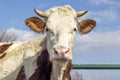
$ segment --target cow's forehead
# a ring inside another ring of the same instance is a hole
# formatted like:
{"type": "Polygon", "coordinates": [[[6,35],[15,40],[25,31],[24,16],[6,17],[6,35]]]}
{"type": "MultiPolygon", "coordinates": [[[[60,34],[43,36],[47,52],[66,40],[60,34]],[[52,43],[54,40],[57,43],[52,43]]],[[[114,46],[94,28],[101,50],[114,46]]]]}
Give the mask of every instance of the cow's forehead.
{"type": "Polygon", "coordinates": [[[56,29],[61,29],[65,28],[63,29],[68,29],[68,30],[72,28],[76,27],[76,17],[75,19],[76,15],[76,12],[69,6],[62,6],[64,7],[60,7],[49,9],[51,10],[46,11],[47,16],[48,14],[48,18],[46,24],[46,26],[49,28],[57,30],[55,29],[58,28],[56,29]]]}
{"type": "Polygon", "coordinates": [[[74,16],[75,17],[76,16],[76,12],[71,6],[67,5],[65,6],[63,6],[52,8],[46,11],[45,13],[48,17],[53,16],[54,16],[54,17],[59,15],[66,16],[64,15],[69,16],[74,16]]]}
{"type": "Polygon", "coordinates": [[[69,29],[67,30],[77,27],[77,22],[75,18],[66,16],[61,16],[59,15],[55,17],[51,17],[47,20],[46,27],[47,27],[51,29],[56,29],[54,30],[61,29],[69,29]]]}

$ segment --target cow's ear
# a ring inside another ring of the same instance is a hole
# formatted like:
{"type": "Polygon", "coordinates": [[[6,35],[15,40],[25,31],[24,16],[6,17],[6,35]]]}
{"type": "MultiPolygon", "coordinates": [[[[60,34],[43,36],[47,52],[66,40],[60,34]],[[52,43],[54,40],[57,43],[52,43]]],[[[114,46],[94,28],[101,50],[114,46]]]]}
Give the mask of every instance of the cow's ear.
{"type": "Polygon", "coordinates": [[[37,17],[32,17],[27,19],[26,18],[25,22],[28,27],[34,31],[38,33],[44,32],[43,31],[45,27],[45,22],[39,18],[37,17]]]}
{"type": "Polygon", "coordinates": [[[96,25],[96,21],[91,19],[86,19],[88,20],[82,20],[82,21],[78,23],[78,29],[82,34],[86,34],[90,32],[96,25]]]}

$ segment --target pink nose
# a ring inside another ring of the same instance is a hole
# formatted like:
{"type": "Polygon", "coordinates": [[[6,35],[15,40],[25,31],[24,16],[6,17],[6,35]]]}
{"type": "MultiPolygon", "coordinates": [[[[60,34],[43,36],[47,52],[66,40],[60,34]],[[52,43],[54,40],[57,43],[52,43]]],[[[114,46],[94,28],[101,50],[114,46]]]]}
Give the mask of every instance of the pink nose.
{"type": "Polygon", "coordinates": [[[62,55],[63,53],[63,55],[69,52],[70,49],[62,46],[58,46],[60,47],[54,48],[54,52],[59,55],[62,55]]]}

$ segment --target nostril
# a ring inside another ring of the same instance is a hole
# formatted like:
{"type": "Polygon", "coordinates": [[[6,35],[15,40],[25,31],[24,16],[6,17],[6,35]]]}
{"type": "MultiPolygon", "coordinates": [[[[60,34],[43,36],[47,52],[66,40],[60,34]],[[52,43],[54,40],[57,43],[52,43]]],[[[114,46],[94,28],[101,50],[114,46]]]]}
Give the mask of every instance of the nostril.
{"type": "Polygon", "coordinates": [[[68,49],[64,52],[67,53],[69,52],[69,49],[68,49]]]}
{"type": "Polygon", "coordinates": [[[57,51],[54,47],[54,51],[57,55],[59,53],[57,51]]]}
{"type": "Polygon", "coordinates": [[[70,50],[71,49],[67,48],[63,47],[65,48],[61,47],[63,48],[59,47],[58,48],[54,48],[54,53],[59,55],[63,54],[67,54],[70,50]]]}

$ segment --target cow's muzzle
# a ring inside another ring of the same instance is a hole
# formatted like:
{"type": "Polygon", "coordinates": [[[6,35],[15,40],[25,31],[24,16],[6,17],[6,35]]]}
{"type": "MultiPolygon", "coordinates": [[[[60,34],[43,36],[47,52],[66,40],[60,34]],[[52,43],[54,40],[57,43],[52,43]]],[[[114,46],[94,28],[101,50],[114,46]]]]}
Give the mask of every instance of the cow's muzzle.
{"type": "Polygon", "coordinates": [[[60,47],[55,47],[54,50],[54,54],[53,55],[54,59],[61,60],[67,60],[70,52],[70,49],[66,47],[62,46],[58,46],[60,47]]]}

